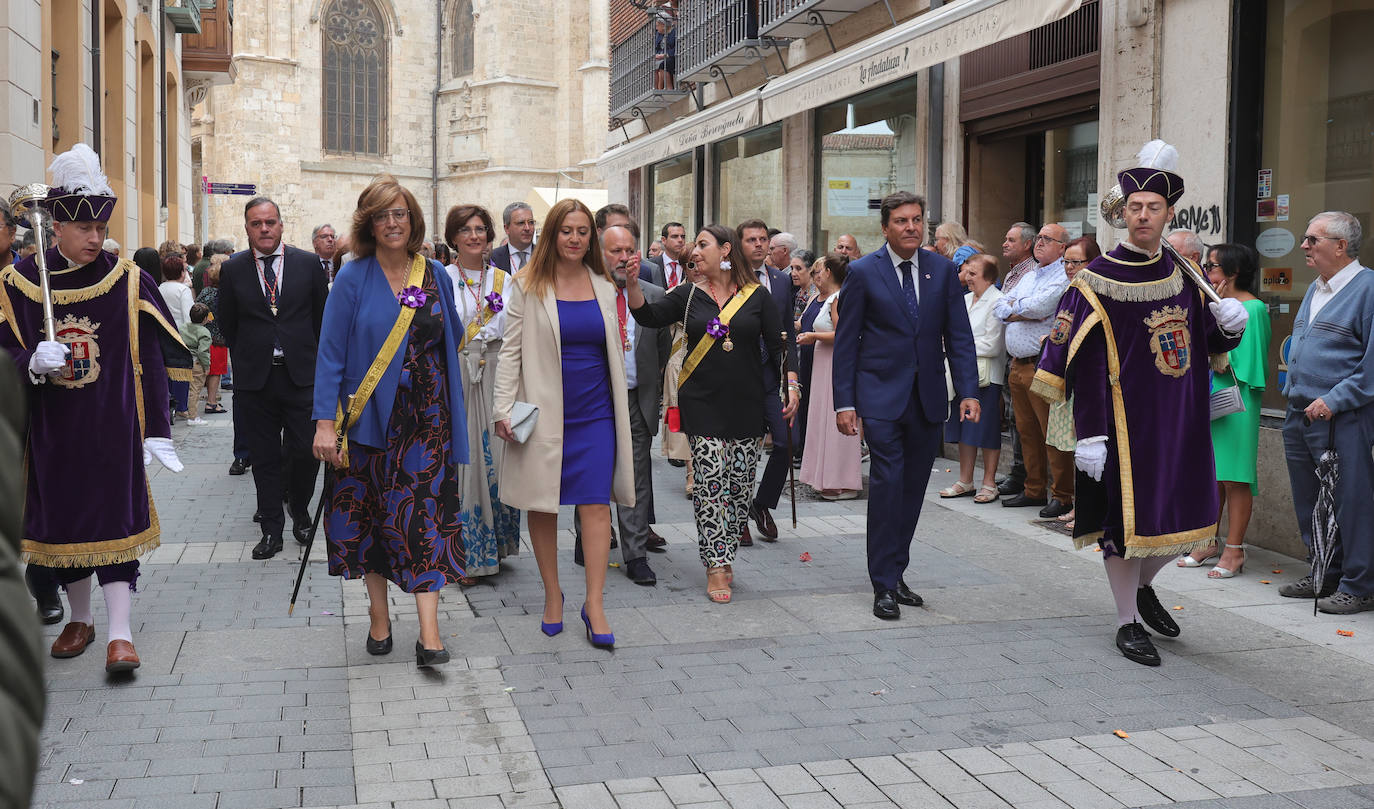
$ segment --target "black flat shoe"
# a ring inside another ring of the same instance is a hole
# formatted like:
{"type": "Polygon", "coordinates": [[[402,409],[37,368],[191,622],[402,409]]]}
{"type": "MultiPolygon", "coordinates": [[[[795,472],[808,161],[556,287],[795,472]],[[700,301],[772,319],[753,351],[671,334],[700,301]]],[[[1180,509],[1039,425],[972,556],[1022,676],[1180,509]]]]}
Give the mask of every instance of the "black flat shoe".
{"type": "Polygon", "coordinates": [[[1023,482],[1007,478],[997,484],[999,494],[1005,497],[1022,493],[1024,486],[1023,482]]]}
{"type": "Polygon", "coordinates": [[[923,600],[921,596],[917,594],[908,587],[904,581],[900,581],[895,594],[896,601],[900,604],[913,607],[918,607],[923,605],[923,600]]]}
{"type": "Polygon", "coordinates": [[[245,474],[251,464],[242,460],[243,459],[234,458],[229,469],[229,474],[237,476],[245,474]]]}
{"type": "Polygon", "coordinates": [[[283,539],[279,536],[263,535],[262,539],[253,549],[251,555],[254,560],[263,560],[270,559],[283,549],[283,539]]]}
{"type": "Polygon", "coordinates": [[[1137,608],[1139,616],[1151,628],[1162,635],[1169,637],[1176,637],[1180,635],[1181,629],[1159,601],[1152,587],[1147,585],[1139,588],[1137,592],[1137,608]]]}
{"type": "Polygon", "coordinates": [[[1065,503],[1056,499],[1052,499],[1039,513],[1040,518],[1056,518],[1073,510],[1072,503],[1065,503]]]}
{"type": "Polygon", "coordinates": [[[893,590],[884,590],[875,594],[873,613],[876,617],[885,620],[894,620],[900,618],[900,609],[897,598],[897,592],[893,590]]]}
{"type": "Polygon", "coordinates": [[[646,586],[654,586],[657,582],[657,577],[645,558],[640,558],[628,561],[625,566],[627,577],[637,585],[646,586]]]}
{"type": "Polygon", "coordinates": [[[65,611],[58,590],[57,582],[46,574],[40,574],[39,569],[33,566],[27,566],[25,570],[25,579],[28,590],[35,599],[38,615],[42,623],[48,625],[61,622],[65,615],[65,611]]]}
{"type": "Polygon", "coordinates": [[[423,647],[420,641],[417,640],[415,646],[417,667],[428,667],[445,664],[450,661],[450,655],[447,649],[430,650],[423,647]]]}
{"type": "Polygon", "coordinates": [[[686,460],[677,459],[673,459],[669,458],[668,462],[672,467],[679,468],[683,468],[686,464],[686,460]]]}
{"type": "Polygon", "coordinates": [[[1116,637],[1116,644],[1118,648],[1127,659],[1148,666],[1157,666],[1161,665],[1161,659],[1148,634],[1138,622],[1133,622],[1119,627],[1116,637]]]}
{"type": "Polygon", "coordinates": [[[1047,505],[1047,500],[1043,497],[1038,498],[1028,497],[1023,492],[1012,497],[1005,498],[1000,501],[1003,507],[1013,508],[1039,506],[1043,506],[1047,505]]]}
{"type": "Polygon", "coordinates": [[[377,640],[372,637],[369,630],[366,642],[366,650],[371,655],[377,656],[389,654],[393,648],[393,639],[391,631],[391,625],[388,621],[388,633],[387,637],[381,640],[377,640]]]}

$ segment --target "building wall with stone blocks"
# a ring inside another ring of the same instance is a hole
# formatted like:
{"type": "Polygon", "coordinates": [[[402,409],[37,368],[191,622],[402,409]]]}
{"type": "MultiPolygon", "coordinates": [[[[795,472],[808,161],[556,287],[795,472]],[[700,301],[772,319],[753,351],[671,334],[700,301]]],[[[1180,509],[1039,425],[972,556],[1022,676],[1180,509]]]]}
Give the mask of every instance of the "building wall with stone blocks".
{"type": "MultiPolygon", "coordinates": [[[[378,174],[389,172],[416,195],[426,216],[427,232],[442,237],[443,217],[451,206],[475,201],[498,218],[506,203],[530,197],[533,186],[579,186],[597,179],[593,166],[605,136],[608,59],[605,0],[570,0],[554,3],[519,0],[414,0],[315,0],[302,4],[272,0],[238,0],[236,5],[235,83],[213,89],[195,113],[203,172],[212,181],[254,183],[281,206],[288,242],[308,248],[311,228],[326,221],[346,233],[359,192],[378,174]],[[325,38],[332,12],[354,13],[366,3],[375,3],[385,27],[384,145],[378,154],[345,154],[325,149],[325,38]],[[463,71],[455,58],[454,32],[471,26],[472,70],[463,71]]],[[[231,238],[244,247],[242,197],[215,196],[205,198],[204,238],[231,238]]]]}

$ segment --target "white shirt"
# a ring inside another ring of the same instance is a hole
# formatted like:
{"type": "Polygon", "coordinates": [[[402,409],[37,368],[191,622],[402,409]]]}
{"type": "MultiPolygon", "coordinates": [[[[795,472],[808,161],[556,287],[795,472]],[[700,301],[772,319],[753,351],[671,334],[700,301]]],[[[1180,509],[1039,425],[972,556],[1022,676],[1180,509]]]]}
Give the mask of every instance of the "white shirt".
{"type": "Polygon", "coordinates": [[[1043,339],[1050,333],[1059,300],[1068,286],[1068,279],[1061,258],[1050,264],[1038,267],[1025,275],[1017,282],[1014,295],[1005,295],[997,301],[994,310],[997,316],[1004,320],[1014,314],[1026,319],[1006,324],[1005,333],[1006,349],[1012,357],[1024,359],[1038,356],[1043,339]]]}
{"type": "Polygon", "coordinates": [[[525,266],[528,262],[532,245],[522,249],[517,249],[509,245],[509,258],[512,274],[525,266]]]}
{"type": "Polygon", "coordinates": [[[769,280],[768,267],[766,263],[754,271],[760,285],[766,292],[771,292],[771,288],[769,280]]]}
{"type": "Polygon", "coordinates": [[[684,274],[682,264],[677,260],[670,257],[665,254],[663,258],[664,260],[664,274],[666,286],[670,289],[684,280],[684,274]],[[673,277],[676,276],[676,284],[673,277]]]}
{"type": "MultiPolygon", "coordinates": [[[[455,308],[464,328],[488,307],[487,296],[493,292],[496,276],[500,268],[488,267],[480,289],[476,286],[467,286],[464,278],[476,281],[481,274],[471,270],[462,270],[454,263],[445,267],[453,282],[454,290],[455,308]],[[481,308],[479,308],[476,298],[481,298],[481,308]]],[[[502,312],[497,312],[479,331],[474,339],[487,342],[493,342],[503,339],[505,311],[503,307],[502,312]]],[[[508,277],[503,286],[503,298],[508,297],[510,280],[508,277]]]]}
{"type": "Polygon", "coordinates": [[[1321,308],[1331,301],[1334,296],[1359,273],[1362,268],[1358,260],[1353,260],[1327,281],[1319,276],[1313,283],[1313,291],[1309,307],[1309,322],[1315,320],[1321,308]]]}
{"type": "Polygon", "coordinates": [[[173,317],[175,326],[179,329],[186,323],[190,321],[190,310],[194,302],[194,294],[191,288],[178,279],[173,281],[165,281],[159,285],[159,290],[173,317]]]}
{"type": "Polygon", "coordinates": [[[918,261],[919,253],[914,253],[910,259],[903,259],[893,251],[890,243],[885,243],[883,249],[887,250],[889,258],[893,266],[899,288],[903,288],[904,274],[899,264],[904,261],[910,261],[912,265],[912,274],[913,284],[918,304],[919,302],[919,279],[916,273],[920,270],[918,261]]]}
{"type": "MultiPolygon", "coordinates": [[[[271,265],[275,272],[277,296],[280,299],[284,278],[284,254],[279,245],[278,252],[270,254],[273,260],[271,265]]],[[[267,295],[263,261],[264,255],[253,249],[255,264],[258,271],[260,286],[265,297],[267,295]]]]}
{"type": "MultiPolygon", "coordinates": [[[[626,315],[625,333],[629,348],[624,351],[626,382],[628,390],[635,390],[637,386],[637,369],[635,357],[635,350],[637,343],[637,324],[629,309],[627,296],[626,301],[626,315]]],[[[618,290],[618,294],[625,295],[624,290],[618,290]]]]}

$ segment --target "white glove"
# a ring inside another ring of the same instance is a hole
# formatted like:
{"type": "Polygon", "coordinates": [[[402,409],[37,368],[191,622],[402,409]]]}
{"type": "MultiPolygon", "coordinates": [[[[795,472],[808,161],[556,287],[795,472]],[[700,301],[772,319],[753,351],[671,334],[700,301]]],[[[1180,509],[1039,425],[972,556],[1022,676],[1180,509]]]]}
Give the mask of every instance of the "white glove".
{"type": "Polygon", "coordinates": [[[42,381],[47,375],[60,371],[65,368],[70,351],[67,346],[59,342],[45,340],[38,343],[32,355],[28,366],[32,381],[36,384],[42,381]]]}
{"type": "Polygon", "coordinates": [[[1107,436],[1097,436],[1077,441],[1075,449],[1075,466],[1096,481],[1101,481],[1107,458],[1107,436]]]}
{"type": "Polygon", "coordinates": [[[1248,321],[1248,312],[1240,302],[1233,298],[1225,298],[1218,302],[1211,302],[1209,306],[1219,327],[1224,331],[1232,335],[1242,333],[1248,321]]]}
{"type": "Polygon", "coordinates": [[[144,451],[145,464],[149,464],[153,457],[171,472],[180,472],[185,468],[176,453],[171,438],[146,438],[143,445],[144,451]]]}

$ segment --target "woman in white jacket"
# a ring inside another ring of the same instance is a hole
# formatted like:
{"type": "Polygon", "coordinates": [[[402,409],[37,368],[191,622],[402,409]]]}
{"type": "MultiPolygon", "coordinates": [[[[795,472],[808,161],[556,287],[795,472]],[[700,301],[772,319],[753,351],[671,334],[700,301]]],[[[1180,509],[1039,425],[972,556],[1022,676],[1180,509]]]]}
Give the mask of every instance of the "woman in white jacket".
{"type": "Polygon", "coordinates": [[[998,274],[997,262],[991,255],[977,254],[966,260],[960,268],[960,279],[970,291],[964,296],[975,343],[979,373],[979,399],[985,416],[980,422],[960,421],[957,408],[952,408],[953,417],[945,426],[945,441],[959,444],[960,474],[958,482],[940,491],[941,497],[947,498],[973,495],[976,503],[991,503],[999,498],[995,479],[1001,450],[1001,424],[996,415],[1002,412],[1000,402],[1007,362],[1004,338],[1005,323],[993,313],[994,304],[1003,294],[994,284],[998,274]],[[982,486],[975,489],[973,478],[978,449],[982,448],[984,471],[982,486]]]}

